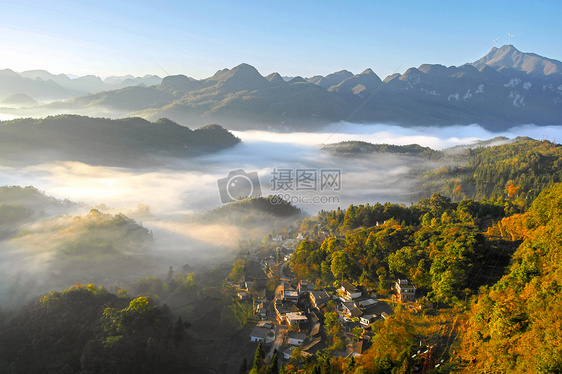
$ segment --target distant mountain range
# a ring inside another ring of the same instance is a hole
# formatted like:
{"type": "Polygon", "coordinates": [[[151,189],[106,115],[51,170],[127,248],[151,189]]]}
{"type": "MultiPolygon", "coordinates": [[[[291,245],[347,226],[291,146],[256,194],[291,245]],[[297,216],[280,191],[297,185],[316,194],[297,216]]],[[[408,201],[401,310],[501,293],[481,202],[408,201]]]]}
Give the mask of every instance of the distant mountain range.
{"type": "MultiPolygon", "coordinates": [[[[196,125],[219,123],[229,129],[248,129],[252,128],[285,130],[309,128],[339,121],[362,123],[385,122],[412,126],[423,125],[480,124],[491,130],[500,130],[523,124],[562,125],[562,62],[534,54],[521,52],[511,45],[505,45],[500,48],[494,48],[485,56],[473,63],[449,67],[425,64],[408,70],[403,74],[394,74],[382,80],[369,68],[357,75],[345,70],[324,76],[286,78],[276,73],[264,77],[253,67],[247,64],[221,70],[211,77],[199,81],[180,75],[164,77],[161,83],[147,87],[141,85],[96,93],[44,106],[43,110],[55,112],[67,111],[103,115],[114,113],[119,116],[128,115],[140,116],[150,120],[166,117],[178,122],[196,125]]],[[[55,80],[42,81],[52,85],[55,80]]]]}
{"type": "Polygon", "coordinates": [[[142,77],[135,77],[131,75],[121,76],[111,76],[102,80],[99,76],[90,75],[74,78],[70,78],[68,75],[62,74],[55,75],[43,70],[34,70],[17,73],[9,69],[0,70],[0,102],[14,95],[25,95],[35,100],[40,101],[71,98],[81,95],[103,91],[112,90],[132,86],[150,86],[160,84],[163,79],[155,75],[146,75],[142,77]]]}

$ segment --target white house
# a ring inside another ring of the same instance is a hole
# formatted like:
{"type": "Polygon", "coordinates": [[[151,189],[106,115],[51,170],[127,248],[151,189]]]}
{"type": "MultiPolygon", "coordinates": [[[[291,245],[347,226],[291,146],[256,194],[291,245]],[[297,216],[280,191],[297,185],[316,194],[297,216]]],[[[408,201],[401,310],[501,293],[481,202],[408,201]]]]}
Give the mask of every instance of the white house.
{"type": "Polygon", "coordinates": [[[306,337],[306,333],[294,332],[290,331],[288,335],[288,344],[293,345],[302,345],[306,337]]]}
{"type": "Polygon", "coordinates": [[[360,324],[364,326],[367,326],[374,322],[376,319],[376,315],[371,314],[367,314],[360,317],[360,324]]]}
{"type": "Polygon", "coordinates": [[[264,326],[257,326],[255,327],[254,327],[250,334],[250,338],[252,342],[256,342],[269,343],[273,342],[275,339],[275,329],[273,328],[268,328],[264,326]]]}
{"type": "Polygon", "coordinates": [[[398,279],[396,283],[395,282],[395,287],[399,301],[415,301],[415,296],[416,288],[412,285],[408,283],[408,280],[404,279],[398,279]]]}
{"type": "Polygon", "coordinates": [[[297,301],[298,299],[299,294],[298,291],[294,290],[284,290],[283,297],[286,301],[287,300],[297,301]]]}
{"type": "Polygon", "coordinates": [[[284,282],[283,285],[283,298],[284,300],[297,301],[299,296],[299,292],[293,288],[290,284],[291,283],[284,282]]]}
{"type": "Polygon", "coordinates": [[[359,298],[362,294],[360,290],[347,281],[344,281],[341,286],[340,289],[342,293],[346,296],[345,298],[349,300],[359,298]]]}
{"type": "Polygon", "coordinates": [[[296,325],[302,323],[308,322],[308,318],[306,316],[299,313],[291,312],[293,313],[287,313],[285,317],[288,324],[291,325],[296,325]]]}
{"type": "Polygon", "coordinates": [[[252,342],[260,342],[265,343],[266,337],[268,333],[271,330],[261,327],[254,327],[254,328],[250,334],[250,338],[252,342]]]}

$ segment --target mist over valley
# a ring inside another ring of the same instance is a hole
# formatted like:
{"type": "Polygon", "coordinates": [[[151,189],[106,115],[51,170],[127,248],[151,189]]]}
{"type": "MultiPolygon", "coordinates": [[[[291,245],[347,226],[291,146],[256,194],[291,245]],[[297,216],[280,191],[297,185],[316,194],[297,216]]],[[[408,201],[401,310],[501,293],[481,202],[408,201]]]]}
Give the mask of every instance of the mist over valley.
{"type": "Polygon", "coordinates": [[[0,72],[0,373],[108,373],[313,374],[527,372],[546,373],[562,371],[562,338],[559,323],[562,244],[562,67],[558,45],[543,35],[559,29],[557,4],[452,4],[446,9],[435,5],[282,3],[276,4],[164,2],[160,4],[90,3],[79,6],[64,1],[27,5],[9,1],[0,15],[5,63],[0,72]],[[491,34],[517,27],[516,33],[492,40],[491,34]]]}
{"type": "MultiPolygon", "coordinates": [[[[262,196],[279,195],[299,209],[305,215],[356,205],[391,202],[409,205],[428,195],[421,187],[426,172],[444,167],[463,165],[467,160],[444,157],[440,152],[455,154],[482,140],[496,138],[490,145],[506,144],[521,136],[557,139],[562,131],[557,127],[524,126],[502,133],[492,133],[476,125],[470,126],[407,128],[390,125],[333,124],[318,132],[283,133],[251,130],[232,132],[241,141],[220,150],[187,157],[152,154],[144,148],[142,160],[152,160],[145,166],[140,161],[130,165],[128,154],[108,153],[102,164],[71,160],[73,152],[63,152],[52,145],[49,153],[39,153],[35,150],[18,149],[18,158],[4,163],[0,170],[0,178],[5,186],[32,186],[40,191],[25,188],[20,196],[4,186],[2,203],[21,205],[27,214],[20,220],[5,220],[2,225],[3,281],[3,297],[7,305],[21,302],[50,289],[68,286],[77,282],[92,282],[109,287],[153,274],[163,276],[170,265],[177,269],[187,264],[197,267],[219,246],[225,246],[212,260],[219,262],[238,252],[240,241],[258,240],[279,226],[281,221],[290,224],[300,216],[296,214],[279,221],[253,220],[217,221],[217,214],[210,220],[204,219],[206,213],[223,206],[218,182],[235,169],[258,173],[262,196]],[[294,179],[290,189],[279,189],[273,181],[276,170],[288,170],[293,174],[300,170],[334,170],[340,172],[341,186],[336,190],[297,190],[294,179]],[[90,210],[99,211],[101,221],[115,219],[121,215],[136,220],[127,224],[144,234],[134,240],[110,227],[94,235],[81,233],[81,220],[98,216],[90,210]],[[336,151],[351,141],[402,146],[418,144],[437,153],[429,155],[395,151],[373,151],[354,154],[336,151]],[[26,296],[19,294],[20,287],[27,287],[26,296]]],[[[239,217],[255,215],[262,217],[258,209],[233,214],[239,217]]],[[[92,149],[106,140],[90,137],[92,149]]]]}

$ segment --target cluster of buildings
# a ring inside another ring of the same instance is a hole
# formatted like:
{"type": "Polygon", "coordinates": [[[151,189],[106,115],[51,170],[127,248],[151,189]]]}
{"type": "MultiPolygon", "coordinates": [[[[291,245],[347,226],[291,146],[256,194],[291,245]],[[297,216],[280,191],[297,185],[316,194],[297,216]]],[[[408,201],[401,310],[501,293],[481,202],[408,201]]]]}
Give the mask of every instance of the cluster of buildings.
{"type": "Polygon", "coordinates": [[[393,313],[391,308],[386,302],[378,300],[375,294],[370,294],[366,293],[359,288],[350,283],[345,280],[337,291],[338,297],[340,303],[338,309],[342,313],[344,322],[358,322],[360,327],[367,328],[373,323],[378,320],[385,320],[393,313]]]}
{"type": "MultiPolygon", "coordinates": [[[[359,355],[369,346],[373,332],[370,327],[377,321],[387,319],[393,312],[389,304],[383,300],[379,300],[375,293],[346,281],[341,283],[339,288],[330,292],[325,289],[315,289],[314,284],[306,280],[297,281],[283,277],[276,289],[273,300],[269,302],[265,297],[265,289],[258,291],[258,298],[254,301],[255,314],[263,321],[256,325],[250,334],[250,340],[254,342],[273,343],[271,349],[282,353],[282,358],[289,359],[299,346],[302,356],[311,355],[327,346],[327,338],[324,331],[324,316],[329,301],[333,300],[343,331],[347,338],[346,351],[337,353],[342,356],[359,355]],[[357,327],[362,329],[361,339],[357,339],[357,327]]],[[[395,294],[393,300],[401,302],[415,302],[416,288],[405,279],[398,279],[394,285],[395,294]]],[[[279,253],[286,262],[292,251],[284,246],[279,246],[279,253]]],[[[239,296],[242,300],[246,297],[243,292],[249,293],[253,290],[246,284],[246,289],[240,290],[239,296]]],[[[271,268],[267,262],[265,268],[271,268]]]]}
{"type": "Polygon", "coordinates": [[[237,287],[237,292],[236,294],[239,299],[243,301],[254,301],[254,310],[255,314],[261,317],[264,321],[268,316],[267,309],[268,301],[266,287],[266,279],[259,279],[249,280],[244,276],[241,280],[237,287]]]}
{"type": "Polygon", "coordinates": [[[275,322],[255,327],[250,336],[252,341],[271,342],[273,338],[268,338],[267,326],[276,324],[290,330],[284,336],[280,351],[286,359],[290,358],[297,346],[303,356],[310,355],[327,346],[326,337],[323,330],[324,316],[328,301],[333,300],[344,331],[348,339],[347,351],[339,353],[343,355],[361,355],[370,343],[372,333],[369,328],[374,322],[388,318],[393,312],[389,304],[377,298],[376,294],[364,290],[348,282],[343,282],[335,292],[331,293],[324,289],[315,290],[313,283],[306,280],[301,280],[295,285],[287,280],[278,285],[272,305],[272,311],[275,315],[267,316],[275,322]],[[352,331],[357,327],[363,328],[362,340],[353,339],[352,331]]]}

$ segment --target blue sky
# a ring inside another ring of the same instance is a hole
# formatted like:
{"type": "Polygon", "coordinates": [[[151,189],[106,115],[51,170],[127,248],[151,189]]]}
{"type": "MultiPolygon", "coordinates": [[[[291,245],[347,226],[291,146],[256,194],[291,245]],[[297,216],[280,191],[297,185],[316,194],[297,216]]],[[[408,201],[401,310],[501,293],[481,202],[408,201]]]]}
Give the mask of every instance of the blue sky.
{"type": "Polygon", "coordinates": [[[490,50],[495,38],[499,37],[498,45],[507,44],[507,33],[515,34],[511,43],[521,51],[532,52],[551,58],[562,59],[562,22],[558,21],[562,13],[562,1],[348,1],[178,1],[66,1],[21,1],[3,0],[0,9],[0,68],[9,68],[16,71],[43,69],[56,73],[108,75],[183,74],[197,78],[208,77],[220,69],[233,67],[243,62],[253,65],[264,75],[274,72],[292,76],[324,75],[343,69],[358,73],[369,67],[382,77],[425,63],[440,63],[446,65],[459,65],[479,58],[490,50]]]}

